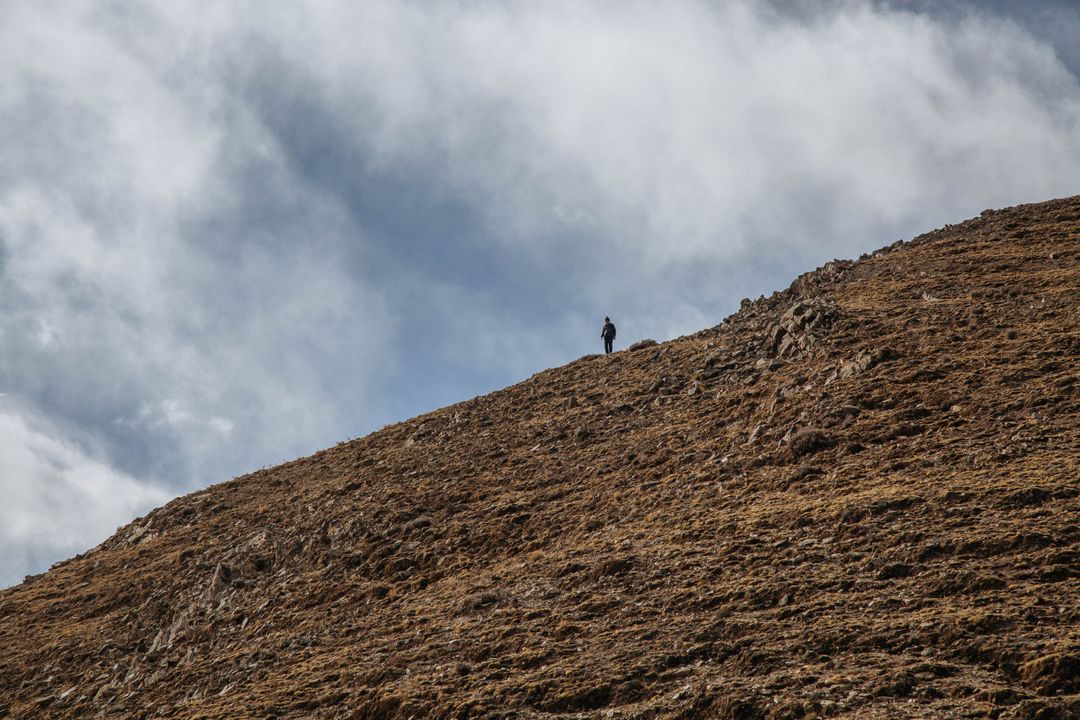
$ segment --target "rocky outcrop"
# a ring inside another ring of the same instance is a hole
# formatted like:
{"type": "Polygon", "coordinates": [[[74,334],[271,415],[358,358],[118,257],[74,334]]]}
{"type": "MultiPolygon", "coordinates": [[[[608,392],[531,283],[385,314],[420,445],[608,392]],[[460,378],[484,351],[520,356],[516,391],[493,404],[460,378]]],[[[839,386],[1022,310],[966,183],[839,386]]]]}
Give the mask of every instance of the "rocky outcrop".
{"type": "Polygon", "coordinates": [[[766,350],[770,356],[785,358],[798,357],[810,351],[817,345],[819,335],[831,325],[837,314],[835,305],[822,297],[796,301],[780,315],[779,320],[770,324],[766,331],[766,350]]]}

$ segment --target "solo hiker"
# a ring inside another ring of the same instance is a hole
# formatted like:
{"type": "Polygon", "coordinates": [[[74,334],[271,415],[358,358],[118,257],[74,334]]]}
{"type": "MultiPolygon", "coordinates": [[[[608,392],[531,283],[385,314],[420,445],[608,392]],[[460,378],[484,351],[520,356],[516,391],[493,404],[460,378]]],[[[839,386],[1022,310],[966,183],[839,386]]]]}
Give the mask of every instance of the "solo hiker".
{"type": "Polygon", "coordinates": [[[609,317],[605,317],[605,323],[602,330],[601,335],[604,341],[605,354],[613,352],[612,351],[613,342],[616,336],[616,327],[611,321],[609,317]]]}

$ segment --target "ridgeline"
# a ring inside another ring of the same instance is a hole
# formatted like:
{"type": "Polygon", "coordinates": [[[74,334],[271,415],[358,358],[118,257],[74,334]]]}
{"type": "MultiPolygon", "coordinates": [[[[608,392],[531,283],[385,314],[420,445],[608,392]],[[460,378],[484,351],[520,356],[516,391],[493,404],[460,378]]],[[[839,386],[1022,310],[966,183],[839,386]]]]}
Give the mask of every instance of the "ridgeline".
{"type": "Polygon", "coordinates": [[[442,409],[298,460],[181,497],[126,526],[104,544],[0,593],[0,718],[726,718],[1077,718],[1080,710],[1080,197],[995,211],[851,261],[834,261],[693,336],[569,363],[497,392],[442,409]]]}

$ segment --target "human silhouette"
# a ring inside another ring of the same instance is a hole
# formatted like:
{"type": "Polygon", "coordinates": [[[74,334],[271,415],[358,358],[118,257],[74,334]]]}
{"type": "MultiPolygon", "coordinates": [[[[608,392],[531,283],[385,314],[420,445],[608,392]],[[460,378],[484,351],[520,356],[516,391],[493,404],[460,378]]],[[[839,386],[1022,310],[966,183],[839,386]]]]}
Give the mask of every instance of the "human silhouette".
{"type": "Polygon", "coordinates": [[[612,352],[613,342],[616,336],[616,327],[611,321],[609,317],[605,317],[605,323],[602,330],[601,335],[604,341],[605,354],[612,352]]]}

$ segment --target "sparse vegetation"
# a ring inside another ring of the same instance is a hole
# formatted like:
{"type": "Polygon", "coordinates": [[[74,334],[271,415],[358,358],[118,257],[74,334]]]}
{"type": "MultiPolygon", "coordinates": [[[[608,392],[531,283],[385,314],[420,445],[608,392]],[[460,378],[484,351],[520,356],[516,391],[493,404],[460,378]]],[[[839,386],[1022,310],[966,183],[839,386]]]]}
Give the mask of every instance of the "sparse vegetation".
{"type": "Polygon", "coordinates": [[[1080,408],[1075,359],[1080,348],[1080,197],[991,213],[850,262],[836,261],[798,278],[788,290],[751,302],[715,328],[602,363],[592,355],[505,389],[175,500],[128,525],[99,547],[0,593],[0,717],[517,718],[1080,718],[1080,562],[1080,408]]]}
{"type": "Polygon", "coordinates": [[[831,447],[834,443],[830,435],[820,429],[812,427],[803,427],[792,432],[787,441],[791,453],[794,458],[799,458],[805,455],[831,447]]]}

